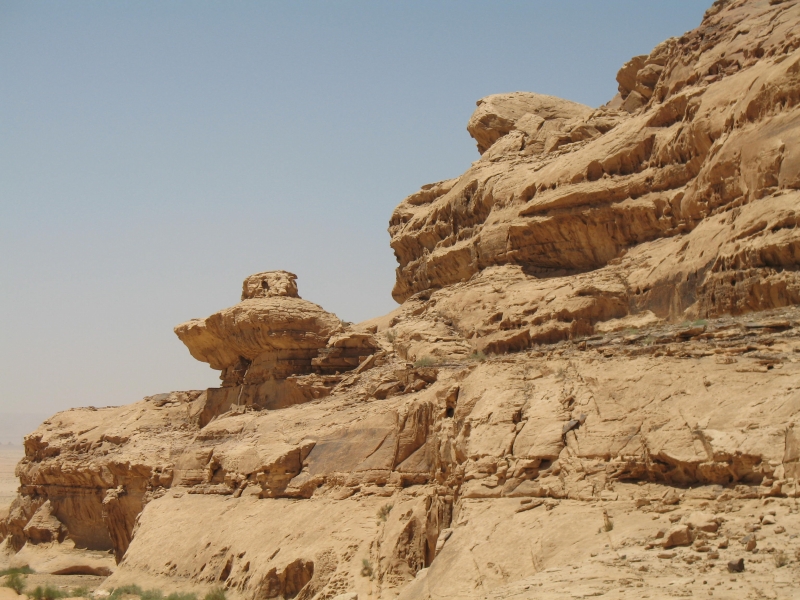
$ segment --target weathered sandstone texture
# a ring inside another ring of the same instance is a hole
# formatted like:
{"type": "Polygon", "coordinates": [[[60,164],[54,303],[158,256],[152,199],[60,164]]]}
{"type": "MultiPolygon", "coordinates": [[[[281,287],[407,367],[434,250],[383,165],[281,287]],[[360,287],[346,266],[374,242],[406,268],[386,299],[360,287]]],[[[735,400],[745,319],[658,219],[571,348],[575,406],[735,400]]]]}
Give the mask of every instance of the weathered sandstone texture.
{"type": "Polygon", "coordinates": [[[489,314],[497,323],[465,323],[454,313],[456,327],[464,337],[478,340],[494,330],[529,332],[532,338],[566,338],[588,333],[596,322],[649,310],[662,319],[698,318],[785,306],[799,301],[797,215],[800,181],[800,140],[798,136],[800,67],[797,3],[747,1],[713,5],[699,29],[660,44],[649,56],[636,57],[619,72],[620,97],[596,110],[546,96],[524,93],[494,95],[480,101],[468,127],[483,155],[466,173],[455,179],[426,186],[400,203],[390,221],[391,244],[399,261],[394,297],[399,301],[469,281],[491,266],[518,265],[532,289],[524,302],[509,303],[514,315],[489,314]],[[573,287],[551,302],[544,299],[562,285],[573,287]]]}
{"type": "Polygon", "coordinates": [[[221,371],[222,388],[207,390],[200,418],[201,426],[233,406],[275,409],[327,395],[331,387],[340,381],[339,372],[353,369],[378,349],[379,345],[368,332],[350,330],[334,315],[299,297],[294,274],[282,271],[254,274],[245,279],[240,303],[203,319],[195,319],[177,326],[174,332],[188,348],[193,357],[221,371]]]}
{"type": "Polygon", "coordinates": [[[239,304],[175,329],[193,356],[222,372],[220,388],[155,395],[130,406],[76,409],[57,414],[26,438],[26,456],[17,468],[21,490],[0,530],[6,563],[59,572],[111,572],[106,589],[129,583],[169,590],[223,588],[234,599],[418,599],[659,598],[699,594],[724,598],[795,598],[800,577],[800,154],[800,1],[766,0],[715,2],[698,28],[624,64],[617,77],[619,95],[599,110],[536,93],[499,94],[482,99],[468,125],[482,155],[460,178],[428,185],[403,201],[391,217],[390,233],[399,264],[394,296],[402,304],[390,314],[353,326],[299,297],[294,275],[279,270],[247,277],[239,304]]]}

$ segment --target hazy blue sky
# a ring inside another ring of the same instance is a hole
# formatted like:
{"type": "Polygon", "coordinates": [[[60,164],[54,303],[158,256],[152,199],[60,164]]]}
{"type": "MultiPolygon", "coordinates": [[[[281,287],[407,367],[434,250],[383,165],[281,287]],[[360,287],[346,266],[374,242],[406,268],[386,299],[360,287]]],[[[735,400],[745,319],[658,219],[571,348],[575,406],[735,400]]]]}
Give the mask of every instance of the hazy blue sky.
{"type": "Polygon", "coordinates": [[[649,52],[657,42],[696,27],[711,0],[664,0],[347,2],[41,2],[1,0],[0,11],[0,413],[47,414],[70,406],[124,404],[156,392],[214,386],[218,373],[193,360],[172,332],[172,326],[237,302],[243,277],[260,270],[287,269],[297,273],[301,295],[354,322],[391,311],[395,261],[385,231],[393,206],[422,184],[456,176],[479,156],[464,127],[480,96],[527,89],[598,106],[616,94],[615,72],[630,56],[649,52]]]}

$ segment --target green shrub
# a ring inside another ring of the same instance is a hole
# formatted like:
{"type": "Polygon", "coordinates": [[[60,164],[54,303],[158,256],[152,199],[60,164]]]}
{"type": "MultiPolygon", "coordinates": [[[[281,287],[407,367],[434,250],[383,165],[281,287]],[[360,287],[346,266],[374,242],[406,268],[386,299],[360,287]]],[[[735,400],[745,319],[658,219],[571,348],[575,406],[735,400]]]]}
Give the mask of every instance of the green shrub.
{"type": "Polygon", "coordinates": [[[413,363],[413,367],[430,367],[434,365],[434,361],[432,357],[426,356],[420,358],[413,363]]]}
{"type": "Polygon", "coordinates": [[[88,587],[78,587],[71,590],[70,595],[72,597],[89,597],[90,593],[88,587]]]}
{"type": "Polygon", "coordinates": [[[487,358],[487,357],[485,353],[481,351],[476,351],[467,357],[471,360],[475,360],[479,362],[484,362],[487,358]]]}
{"type": "Polygon", "coordinates": [[[369,560],[365,558],[362,561],[362,565],[361,576],[368,577],[372,578],[373,574],[373,568],[369,560]]]}
{"type": "Polygon", "coordinates": [[[35,600],[57,600],[68,596],[69,594],[53,587],[49,586],[41,587],[43,586],[37,586],[33,591],[31,595],[35,600]]]}
{"type": "Polygon", "coordinates": [[[377,515],[380,520],[384,522],[386,521],[393,507],[393,504],[386,504],[379,509],[377,515]]]}
{"type": "Polygon", "coordinates": [[[13,589],[18,595],[22,594],[22,593],[25,588],[25,581],[22,575],[16,572],[13,572],[6,575],[4,586],[13,589]]]}
{"type": "Polygon", "coordinates": [[[192,593],[183,593],[173,592],[166,597],[166,600],[197,600],[196,594],[192,593]]]}
{"type": "Polygon", "coordinates": [[[0,570],[0,576],[4,576],[16,573],[22,575],[27,575],[35,572],[27,565],[22,567],[3,569],[5,570],[0,570]]]}
{"type": "Polygon", "coordinates": [[[396,338],[396,332],[395,332],[391,330],[387,330],[385,333],[386,340],[393,344],[396,338]]]}
{"type": "MultiPolygon", "coordinates": [[[[197,600],[197,595],[194,593],[184,593],[174,592],[165,597],[163,592],[157,589],[143,590],[138,585],[126,585],[113,590],[108,600],[118,600],[125,595],[133,595],[138,596],[142,600],[197,600]]],[[[220,589],[216,589],[205,596],[204,600],[225,600],[225,592],[220,589]]],[[[35,598],[35,600],[54,600],[43,596],[42,598],[35,598]]],[[[73,591],[73,595],[76,595],[73,591]]]]}
{"type": "Polygon", "coordinates": [[[144,593],[140,587],[136,585],[127,585],[114,589],[109,597],[109,600],[118,600],[124,595],[136,595],[141,597],[144,593]]]}
{"type": "Polygon", "coordinates": [[[225,592],[223,588],[217,587],[209,592],[205,595],[203,600],[226,600],[225,592]]]}

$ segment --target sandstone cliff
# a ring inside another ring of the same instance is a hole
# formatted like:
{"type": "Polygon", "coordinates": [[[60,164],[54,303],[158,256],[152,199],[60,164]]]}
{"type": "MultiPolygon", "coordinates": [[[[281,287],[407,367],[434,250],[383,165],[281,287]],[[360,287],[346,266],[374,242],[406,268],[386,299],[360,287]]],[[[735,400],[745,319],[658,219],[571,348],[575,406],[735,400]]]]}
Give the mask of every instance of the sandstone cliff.
{"type": "Polygon", "coordinates": [[[715,1],[698,28],[624,64],[618,75],[619,95],[599,109],[535,93],[498,94],[482,99],[467,126],[482,155],[462,177],[425,186],[396,207],[388,229],[399,264],[393,295],[402,306],[384,317],[352,326],[299,296],[295,275],[277,270],[247,277],[239,304],[175,328],[191,355],[221,372],[220,388],[155,395],[130,406],[60,412],[26,438],[26,456],[19,466],[20,492],[2,529],[7,562],[57,572],[111,573],[106,588],[128,583],[174,590],[224,586],[232,598],[465,598],[660,597],[698,593],[729,597],[793,597],[800,574],[800,425],[800,1],[715,1]]]}
{"type": "MultiPolygon", "coordinates": [[[[648,56],[636,57],[619,72],[620,95],[597,111],[546,96],[520,93],[491,96],[481,101],[468,126],[483,154],[462,177],[427,186],[403,201],[391,218],[392,247],[400,264],[393,296],[401,303],[413,295],[466,282],[490,266],[520,265],[528,301],[514,304],[514,317],[501,316],[502,330],[529,330],[534,340],[565,339],[590,332],[595,322],[648,310],[665,319],[698,318],[784,306],[798,302],[796,211],[800,181],[800,148],[797,134],[798,72],[796,7],[793,3],[737,2],[713,5],[699,29],[661,44],[648,56]],[[554,287],[553,278],[573,289],[561,292],[555,302],[544,300],[554,287]]],[[[452,313],[463,336],[480,339],[496,328],[489,323],[473,323],[474,312],[452,313]]]]}

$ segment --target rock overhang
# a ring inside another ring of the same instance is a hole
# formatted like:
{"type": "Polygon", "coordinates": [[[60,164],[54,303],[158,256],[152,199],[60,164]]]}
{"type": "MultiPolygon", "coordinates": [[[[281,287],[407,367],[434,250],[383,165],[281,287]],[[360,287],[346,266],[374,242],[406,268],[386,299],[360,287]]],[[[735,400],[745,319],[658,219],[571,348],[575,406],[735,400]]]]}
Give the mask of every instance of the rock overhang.
{"type": "MultiPolygon", "coordinates": [[[[219,311],[203,319],[194,319],[176,326],[175,333],[187,347],[194,358],[221,372],[222,387],[257,386],[270,381],[283,381],[290,377],[314,374],[333,375],[355,368],[359,363],[380,349],[370,332],[355,330],[332,313],[298,295],[295,274],[285,271],[267,271],[248,276],[243,282],[242,300],[234,306],[219,311]]],[[[258,404],[258,396],[293,394],[289,391],[273,387],[255,394],[250,400],[258,404]]]]}

